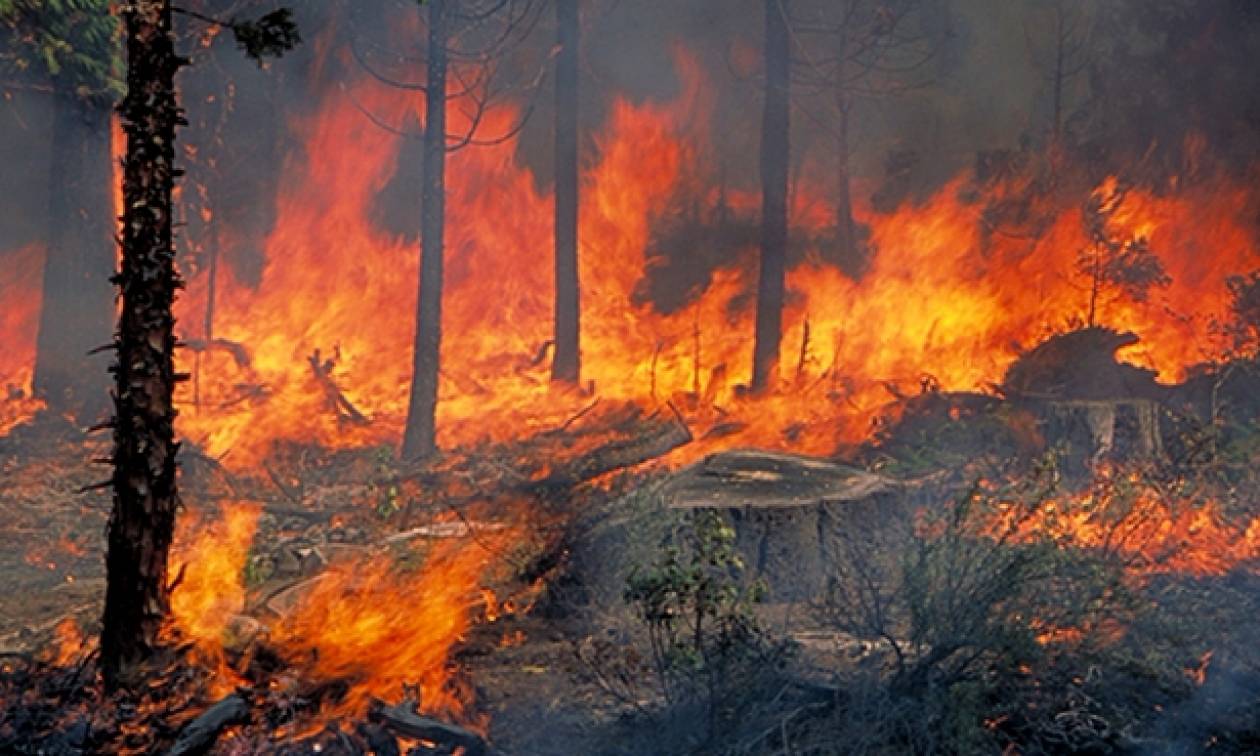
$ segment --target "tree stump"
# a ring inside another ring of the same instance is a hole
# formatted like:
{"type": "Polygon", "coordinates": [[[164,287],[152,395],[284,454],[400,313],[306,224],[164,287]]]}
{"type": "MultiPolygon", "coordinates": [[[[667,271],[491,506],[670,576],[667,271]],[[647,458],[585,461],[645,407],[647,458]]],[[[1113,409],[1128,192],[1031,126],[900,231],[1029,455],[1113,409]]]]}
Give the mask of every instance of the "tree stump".
{"type": "Polygon", "coordinates": [[[888,502],[906,487],[902,482],[855,468],[815,458],[773,452],[737,451],[715,454],[675,475],[661,491],[667,507],[677,510],[708,508],[719,510],[734,524],[737,544],[752,577],[765,580],[775,601],[799,601],[817,596],[825,587],[834,546],[831,542],[838,528],[843,528],[847,510],[859,502],[888,502]]]}

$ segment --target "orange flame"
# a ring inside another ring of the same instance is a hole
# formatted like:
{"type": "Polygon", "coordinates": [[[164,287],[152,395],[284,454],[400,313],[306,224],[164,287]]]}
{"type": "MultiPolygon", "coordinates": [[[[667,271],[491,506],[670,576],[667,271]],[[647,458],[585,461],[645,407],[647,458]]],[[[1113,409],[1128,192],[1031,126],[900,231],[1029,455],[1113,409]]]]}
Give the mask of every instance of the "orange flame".
{"type": "Polygon", "coordinates": [[[1123,497],[1111,490],[1044,502],[1036,507],[1031,516],[1015,524],[1009,520],[1012,509],[995,523],[997,530],[1004,531],[1013,527],[1015,534],[1026,537],[1048,537],[1065,546],[1076,548],[1105,550],[1120,557],[1133,573],[1143,575],[1172,572],[1200,576],[1223,575],[1241,566],[1255,565],[1260,558],[1260,517],[1239,519],[1225,516],[1215,501],[1200,502],[1171,498],[1149,488],[1143,488],[1131,497],[1123,497]]]}
{"type": "MultiPolygon", "coordinates": [[[[601,397],[659,402],[668,399],[684,410],[701,440],[678,452],[679,461],[734,443],[825,453],[864,437],[889,398],[886,386],[918,386],[928,371],[944,390],[973,390],[997,381],[1021,349],[1085,316],[1087,292],[1076,262],[1091,241],[1084,227],[1081,196],[1036,190],[1030,176],[980,182],[967,170],[925,198],[882,213],[859,200],[854,214],[870,230],[868,271],[856,281],[820,259],[831,220],[829,194],[807,169],[794,187],[791,223],[806,243],[804,261],[789,270],[779,387],[764,397],[748,397],[755,249],[734,247],[686,306],[667,314],[635,296],[652,260],[653,226],[679,195],[711,208],[720,194],[731,211],[755,219],[757,193],[704,186],[714,154],[708,145],[713,110],[699,62],[679,52],[679,95],[668,102],[614,101],[585,166],[580,218],[583,376],[601,397]],[[995,220],[992,207],[1020,206],[1016,221],[995,220]]],[[[424,110],[418,96],[397,92],[367,77],[326,96],[314,113],[290,124],[305,146],[282,170],[274,229],[264,244],[265,264],[256,287],[235,276],[230,248],[218,273],[213,346],[199,359],[198,406],[183,394],[180,432],[232,466],[249,468],[282,439],[336,446],[396,441],[406,414],[419,252],[415,244],[382,229],[376,219],[377,197],[398,173],[419,169],[399,162],[402,139],[375,126],[361,110],[400,124],[424,110]],[[332,384],[361,417],[335,400],[332,384]]],[[[447,170],[447,229],[439,441],[444,446],[517,436],[561,422],[589,401],[578,392],[552,389],[542,345],[550,338],[552,309],[551,200],[508,142],[453,153],[447,170]]],[[[1259,200],[1250,181],[1220,173],[1202,156],[1159,186],[1130,186],[1108,219],[1108,234],[1146,239],[1172,280],[1143,303],[1106,293],[1100,302],[1100,321],[1145,337],[1125,358],[1156,369],[1163,380],[1176,380],[1204,358],[1209,324],[1228,315],[1227,275],[1248,272],[1260,255],[1252,217],[1259,200]]],[[[181,324],[203,323],[207,281],[200,275],[179,304],[181,324]]],[[[38,307],[33,280],[5,315],[29,343],[31,312],[38,307]]],[[[30,349],[0,365],[0,379],[24,386],[30,349]]],[[[506,106],[489,113],[481,126],[488,134],[510,128],[516,114],[506,106]]],[[[1113,177],[1098,192],[1114,192],[1123,177],[1113,177]]],[[[4,415],[30,414],[8,401],[4,415]]]]}
{"type": "Polygon", "coordinates": [[[456,539],[437,544],[416,573],[393,571],[387,555],[334,569],[322,576],[291,613],[278,622],[270,638],[317,679],[347,680],[354,686],[337,710],[363,714],[372,698],[396,701],[407,687],[417,687],[422,710],[467,720],[471,691],[462,686],[450,666],[450,651],[469,627],[471,614],[482,603],[478,588],[485,573],[496,563],[498,549],[511,542],[515,533],[501,530],[472,542],[456,539]]]}
{"type": "Polygon", "coordinates": [[[77,660],[92,642],[85,638],[76,620],[72,617],[66,617],[57,623],[53,629],[52,646],[46,651],[48,662],[56,666],[63,667],[77,660]]]}
{"type": "Polygon", "coordinates": [[[1208,669],[1214,655],[1214,650],[1207,650],[1201,655],[1197,665],[1185,670],[1187,676],[1198,686],[1202,686],[1206,681],[1208,669]]]}
{"type": "MultiPolygon", "coordinates": [[[[485,530],[474,538],[445,539],[431,550],[417,571],[396,570],[390,553],[374,552],[359,561],[336,564],[299,592],[293,605],[265,631],[266,643],[287,657],[308,680],[348,682],[350,691],[325,714],[364,714],[373,698],[397,701],[407,688],[418,688],[421,708],[467,721],[471,695],[450,666],[450,651],[463,636],[481,602],[480,584],[499,561],[501,550],[516,540],[520,533],[506,528],[485,530]]],[[[179,582],[170,600],[174,627],[195,645],[199,660],[216,673],[216,686],[226,690],[242,681],[228,663],[223,644],[247,601],[243,575],[260,508],[250,503],[226,503],[218,520],[194,515],[181,519],[172,564],[177,566],[179,582]]]]}
{"type": "Polygon", "coordinates": [[[256,504],[245,502],[229,502],[222,505],[219,517],[211,519],[206,513],[188,514],[179,519],[175,543],[170,561],[175,571],[176,586],[171,596],[171,615],[174,626],[184,636],[194,642],[199,658],[216,673],[216,683],[225,689],[239,681],[227,663],[223,651],[225,636],[233,620],[245,607],[246,595],[243,572],[257,526],[260,509],[256,504]]]}
{"type": "Polygon", "coordinates": [[[32,385],[36,340],[42,296],[42,274],[44,251],[41,245],[28,245],[0,256],[0,326],[0,372],[0,436],[4,435],[14,426],[28,418],[43,406],[43,402],[34,398],[32,385]]]}
{"type": "MultiPolygon", "coordinates": [[[[854,212],[870,228],[871,264],[859,281],[819,262],[819,248],[789,272],[780,389],[758,399],[746,396],[751,346],[751,249],[735,249],[688,306],[667,314],[634,297],[647,268],[653,224],[676,194],[705,174],[710,109],[699,64],[679,53],[681,94],[669,103],[614,103],[583,179],[581,278],[583,374],[600,396],[644,401],[674,399],[703,436],[713,427],[713,436],[680,452],[688,458],[734,442],[825,453],[863,437],[887,400],[887,384],[917,385],[927,370],[944,389],[972,390],[998,380],[1022,348],[1084,316],[1087,301],[1076,258],[1089,244],[1079,199],[1039,197],[1017,229],[996,228],[985,207],[1029,194],[1027,179],[981,185],[965,172],[924,200],[883,214],[860,204],[854,212]]],[[[182,431],[231,464],[250,465],[278,438],[338,445],[395,440],[406,412],[418,253],[414,245],[386,233],[372,220],[375,197],[397,172],[401,140],[364,119],[360,106],[400,121],[420,104],[368,80],[349,86],[355,97],[330,96],[316,115],[293,125],[305,141],[304,160],[287,165],[261,283],[252,289],[225,275],[219,286],[216,334],[244,346],[249,363],[224,350],[202,361],[203,405],[181,415],[182,431]],[[371,421],[358,422],[332,406],[308,359],[317,354],[344,396],[371,421]]],[[[521,435],[568,418],[585,400],[575,392],[553,391],[539,347],[551,336],[551,203],[507,144],[456,152],[450,160],[439,439],[446,446],[521,435]]],[[[1107,221],[1109,234],[1147,238],[1173,281],[1142,304],[1107,295],[1099,305],[1103,322],[1150,337],[1126,354],[1171,381],[1208,356],[1202,349],[1210,320],[1227,314],[1226,275],[1248,270],[1260,249],[1246,218],[1256,203],[1250,185],[1229,177],[1188,175],[1173,189],[1130,188],[1107,221]]],[[[830,223],[825,193],[805,176],[794,194],[792,225],[807,237],[822,237],[830,223]]],[[[723,195],[730,209],[756,217],[756,194],[731,190],[723,195]]],[[[506,109],[488,115],[487,129],[507,128],[515,114],[506,109]]],[[[205,297],[196,280],[181,307],[196,312],[205,297]]],[[[695,189],[700,205],[717,201],[716,189],[695,189]]],[[[1119,180],[1110,178],[1099,191],[1114,191],[1119,180]]]]}

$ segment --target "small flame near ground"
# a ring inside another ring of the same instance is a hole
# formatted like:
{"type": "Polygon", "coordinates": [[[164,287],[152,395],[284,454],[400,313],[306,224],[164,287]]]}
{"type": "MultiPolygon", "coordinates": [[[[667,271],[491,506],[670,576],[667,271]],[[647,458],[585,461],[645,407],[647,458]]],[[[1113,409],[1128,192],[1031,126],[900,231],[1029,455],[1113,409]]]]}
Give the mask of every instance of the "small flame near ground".
{"type": "MultiPolygon", "coordinates": [[[[289,608],[264,631],[265,643],[287,661],[295,676],[307,680],[348,682],[349,691],[321,713],[321,721],[365,715],[373,700],[394,701],[410,690],[423,710],[476,726],[479,720],[471,711],[472,691],[453,667],[451,652],[470,627],[477,610],[484,605],[480,585],[502,562],[503,554],[520,541],[521,534],[511,527],[479,531],[474,538],[444,538],[427,550],[419,567],[400,567],[388,550],[372,551],[362,559],[334,564],[312,581],[289,608]]],[[[181,636],[194,642],[198,661],[213,670],[222,693],[242,682],[224,650],[246,604],[245,568],[258,522],[259,506],[248,502],[225,503],[218,517],[191,515],[181,521],[181,538],[172,560],[180,577],[172,598],[173,624],[181,636]]]]}
{"type": "Polygon", "coordinates": [[[1073,496],[1064,496],[1037,503],[1028,516],[1018,506],[1007,505],[1006,514],[995,517],[994,533],[1011,527],[1017,535],[1030,538],[1049,537],[1065,548],[1106,550],[1121,557],[1132,575],[1175,573],[1204,577],[1224,575],[1241,566],[1260,563],[1260,516],[1238,518],[1225,515],[1218,501],[1194,501],[1129,481],[1134,488],[1126,492],[1108,483],[1104,472],[1094,490],[1073,496]]]}
{"type": "Polygon", "coordinates": [[[225,693],[242,681],[229,664],[224,653],[225,636],[234,621],[245,609],[246,597],[244,570],[256,531],[261,508],[253,502],[224,502],[214,518],[203,512],[190,512],[180,519],[171,558],[175,588],[171,596],[171,614],[174,628],[194,643],[194,652],[199,662],[214,672],[217,692],[225,693]]]}

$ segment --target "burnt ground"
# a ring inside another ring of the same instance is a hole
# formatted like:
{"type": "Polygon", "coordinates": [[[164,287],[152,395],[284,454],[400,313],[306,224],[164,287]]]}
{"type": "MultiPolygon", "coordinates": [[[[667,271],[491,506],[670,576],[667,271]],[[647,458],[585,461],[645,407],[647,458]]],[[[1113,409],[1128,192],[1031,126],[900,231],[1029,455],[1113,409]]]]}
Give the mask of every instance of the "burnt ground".
{"type": "Polygon", "coordinates": [[[22,427],[0,442],[0,474],[5,482],[0,492],[0,522],[8,548],[0,549],[0,574],[5,575],[5,590],[0,593],[0,651],[25,650],[48,635],[58,622],[70,615],[91,628],[99,616],[104,590],[104,535],[110,498],[104,491],[81,491],[101,479],[100,469],[91,467],[90,460],[106,452],[104,442],[84,444],[68,426],[56,423],[46,428],[22,427]]]}
{"type": "MultiPolygon", "coordinates": [[[[5,575],[5,590],[0,593],[0,653],[15,659],[28,654],[50,658],[63,640],[67,618],[90,640],[70,661],[77,665],[98,631],[104,592],[104,539],[109,503],[108,491],[87,489],[101,481],[90,461],[107,453],[106,441],[86,439],[62,421],[43,417],[0,440],[0,458],[5,484],[0,490],[0,529],[11,548],[0,550],[0,574],[5,575]]],[[[273,462],[268,474],[257,479],[235,476],[191,451],[181,465],[182,490],[187,513],[214,512],[219,502],[245,498],[263,505],[251,565],[266,565],[268,574],[250,589],[250,602],[261,611],[266,598],[315,575],[339,554],[353,554],[424,520],[402,515],[415,513],[406,486],[385,493],[385,487],[362,482],[366,476],[389,474],[378,449],[343,455],[310,454],[319,462],[294,462],[310,450],[273,462]]],[[[624,712],[593,682],[575,652],[586,624],[508,613],[493,623],[482,620],[455,650],[455,662],[474,686],[477,715],[489,718],[488,735],[495,748],[504,753],[539,754],[597,753],[624,712]]]]}
{"type": "MultiPolygon", "coordinates": [[[[792,603],[792,587],[818,579],[817,564],[839,547],[817,536],[835,525],[837,512],[865,512],[878,521],[901,520],[894,507],[951,497],[967,483],[959,461],[990,461],[1014,449],[1023,453],[1014,475],[1032,476],[1030,461],[1051,447],[1063,454],[1065,479],[1099,464],[1159,458],[1160,483],[1219,492],[1220,517],[1243,523],[1259,514],[1252,471],[1260,454],[1254,431],[1251,382],[1216,389],[1214,396],[1235,397],[1207,456],[1200,451],[1204,425],[1174,408],[1194,405],[1197,379],[1150,399],[1148,382],[1137,397],[1067,389],[1048,397],[1045,388],[1065,386],[1055,369],[1030,369],[1007,386],[1008,397],[931,392],[904,400],[895,419],[844,465],[765,454],[726,454],[672,476],[650,460],[677,441],[669,424],[620,407],[567,441],[555,436],[453,453],[432,469],[400,468],[385,448],[335,451],[298,447],[279,449],[259,475],[236,475],[187,448],[183,459],[182,488],[189,511],[213,511],[218,501],[247,500],[260,503],[263,512],[248,566],[249,610],[270,608],[266,598],[303,584],[344,555],[360,555],[401,533],[434,527],[434,516],[494,491],[528,504],[532,525],[528,558],[496,591],[508,596],[528,585],[544,585],[523,610],[479,619],[454,652],[454,661],[474,687],[477,713],[488,718],[487,736],[495,749],[507,754],[652,753],[698,729],[694,715],[659,718],[643,714],[662,703],[654,690],[621,681],[645,677],[642,629],[622,598],[628,573],[655,561],[696,507],[723,508],[723,495],[749,498],[729,512],[749,566],[770,583],[771,602],[756,609],[761,625],[795,642],[794,680],[766,694],[775,701],[797,695],[782,721],[819,708],[817,690],[835,699],[834,676],[887,667],[889,662],[836,617],[821,621],[804,602],[792,603]],[[610,416],[625,438],[665,439],[639,456],[622,440],[602,446],[600,427],[610,416]]],[[[1141,602],[1154,612],[1129,615],[1121,644],[1105,623],[1095,628],[1114,645],[1101,656],[1063,660],[985,695],[1028,701],[1044,715],[1008,711],[991,720],[1014,742],[1037,743],[1028,753],[1245,753],[1260,743],[1260,665],[1254,650],[1254,617],[1260,610],[1259,544],[1251,533],[1228,529],[1233,541],[1210,541],[1201,550],[1222,567],[1209,576],[1162,570],[1144,584],[1141,602]]],[[[89,489],[101,477],[90,461],[105,455],[104,441],[85,439],[63,422],[43,417],[0,440],[0,534],[15,547],[0,551],[0,651],[13,659],[54,648],[69,616],[92,637],[100,611],[107,492],[89,489]]],[[[1191,551],[1201,526],[1193,526],[1152,560],[1191,551]]],[[[852,735],[853,722],[796,723],[805,739],[813,728],[852,735]]],[[[1054,367],[1062,360],[1044,349],[1036,355],[1054,367]]],[[[442,525],[424,538],[446,538],[442,525]]],[[[305,740],[292,753],[312,752],[305,740]]]]}
{"type": "MultiPolygon", "coordinates": [[[[640,753],[643,723],[637,704],[609,691],[586,652],[597,646],[616,655],[629,649],[634,623],[620,596],[630,563],[650,561],[663,535],[677,523],[656,521],[653,511],[637,509],[636,487],[653,487],[662,477],[650,468],[563,495],[563,508],[586,512],[573,528],[587,543],[567,566],[583,578],[559,577],[532,611],[509,613],[490,623],[483,617],[454,652],[454,661],[474,687],[476,713],[489,719],[487,736],[497,751],[508,754],[640,753]],[[616,515],[629,491],[629,527],[616,515]],[[615,559],[599,558],[604,550],[620,552],[615,559]]],[[[91,461],[107,452],[104,440],[86,440],[63,422],[42,418],[1,441],[5,484],[0,491],[0,527],[12,548],[0,551],[0,573],[7,577],[0,598],[0,654],[52,656],[63,641],[67,617],[90,640],[64,659],[77,666],[98,630],[104,591],[104,536],[110,500],[106,490],[84,490],[101,481],[91,461]]],[[[261,608],[265,598],[315,575],[338,553],[353,553],[420,521],[401,514],[416,509],[406,488],[385,496],[382,488],[363,479],[389,473],[378,450],[320,455],[307,450],[278,462],[261,478],[237,477],[190,451],[181,471],[187,514],[214,513],[218,502],[242,498],[260,502],[263,513],[250,564],[266,564],[269,575],[250,587],[250,604],[261,608]],[[382,517],[382,503],[397,511],[382,517]]],[[[793,625],[782,609],[768,610],[767,619],[782,630],[793,625]]],[[[639,705],[651,705],[651,691],[644,690],[639,705]]],[[[555,491],[537,494],[547,500],[555,491]]]]}

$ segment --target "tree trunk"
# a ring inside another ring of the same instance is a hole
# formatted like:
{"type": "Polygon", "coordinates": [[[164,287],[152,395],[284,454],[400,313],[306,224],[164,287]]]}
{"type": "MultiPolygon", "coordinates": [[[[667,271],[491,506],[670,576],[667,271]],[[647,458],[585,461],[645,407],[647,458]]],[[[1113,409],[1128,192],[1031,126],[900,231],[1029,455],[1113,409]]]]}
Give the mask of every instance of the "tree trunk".
{"type": "Polygon", "coordinates": [[[787,200],[789,149],[789,41],[786,17],[789,0],[766,0],[765,60],[766,83],[760,153],[760,169],[763,199],[760,262],[757,297],[752,384],[753,391],[762,391],[772,383],[777,366],[780,348],[788,222],[787,200]]]}
{"type": "Polygon", "coordinates": [[[52,127],[51,188],[49,199],[50,223],[44,270],[43,289],[34,373],[34,388],[55,414],[69,414],[84,425],[98,421],[108,406],[107,372],[87,353],[110,342],[110,322],[114,313],[113,296],[108,283],[114,269],[109,109],[82,101],[65,93],[56,97],[52,127]]]}
{"type": "Polygon", "coordinates": [[[559,48],[556,77],[555,156],[555,285],[554,341],[555,349],[552,367],[552,380],[576,383],[580,381],[580,325],[578,247],[579,172],[578,167],[578,66],[580,23],[578,0],[556,0],[557,42],[559,48]]]}
{"type": "Polygon", "coordinates": [[[1065,57],[1065,48],[1067,41],[1065,33],[1064,9],[1059,5],[1056,9],[1056,35],[1055,68],[1053,76],[1052,133],[1052,147],[1056,152],[1060,145],[1062,130],[1062,107],[1065,57]]]}
{"type": "Polygon", "coordinates": [[[429,39],[425,126],[423,142],[423,163],[421,225],[421,257],[417,317],[413,354],[413,374],[402,451],[403,459],[416,459],[436,452],[435,423],[440,365],[445,193],[444,176],[446,149],[446,98],[448,23],[445,7],[448,0],[429,0],[429,39]]]}
{"type": "Polygon", "coordinates": [[[854,272],[859,271],[863,262],[856,245],[856,231],[852,208],[849,135],[850,105],[846,92],[838,91],[836,96],[838,109],[837,130],[837,163],[836,210],[837,252],[838,258],[845,269],[854,272]]]}
{"type": "Polygon", "coordinates": [[[108,531],[107,581],[101,645],[101,663],[106,683],[112,687],[128,683],[129,670],[158,648],[161,625],[168,608],[167,558],[178,504],[173,397],[175,383],[173,299],[180,282],[174,263],[172,212],[176,126],[182,124],[173,78],[183,61],[174,54],[170,0],[135,0],[123,6],[127,59],[127,94],[120,106],[127,142],[123,183],[124,205],[121,270],[115,278],[122,301],[116,338],[113,505],[108,531]]]}

